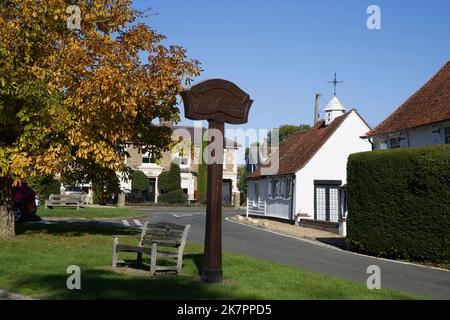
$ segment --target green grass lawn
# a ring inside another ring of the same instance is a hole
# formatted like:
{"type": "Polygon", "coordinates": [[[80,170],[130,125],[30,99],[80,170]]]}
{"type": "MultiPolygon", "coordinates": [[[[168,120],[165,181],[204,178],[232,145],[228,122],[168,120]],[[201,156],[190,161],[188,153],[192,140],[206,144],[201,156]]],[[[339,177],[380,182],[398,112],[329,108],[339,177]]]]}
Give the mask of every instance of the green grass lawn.
{"type": "MultiPolygon", "coordinates": [[[[410,299],[415,297],[388,290],[369,291],[364,285],[301,270],[297,268],[229,253],[224,253],[223,260],[224,276],[226,280],[224,285],[208,285],[201,283],[199,274],[202,260],[202,246],[189,242],[185,251],[184,276],[165,275],[153,276],[120,273],[114,272],[111,267],[112,234],[134,234],[136,230],[77,224],[73,225],[61,224],[55,225],[33,224],[25,224],[17,227],[17,235],[14,239],[0,240],[0,288],[38,298],[55,299],[410,299]],[[66,287],[67,274],[66,270],[69,265],[78,265],[81,269],[82,289],[70,291],[66,287]]],[[[133,256],[120,256],[128,259],[133,256]]]]}
{"type": "Polygon", "coordinates": [[[75,218],[94,219],[109,218],[107,219],[116,218],[124,218],[141,217],[145,215],[142,211],[138,211],[125,208],[86,208],[78,210],[75,208],[62,208],[46,209],[43,207],[39,207],[37,215],[43,218],[75,218]]]}

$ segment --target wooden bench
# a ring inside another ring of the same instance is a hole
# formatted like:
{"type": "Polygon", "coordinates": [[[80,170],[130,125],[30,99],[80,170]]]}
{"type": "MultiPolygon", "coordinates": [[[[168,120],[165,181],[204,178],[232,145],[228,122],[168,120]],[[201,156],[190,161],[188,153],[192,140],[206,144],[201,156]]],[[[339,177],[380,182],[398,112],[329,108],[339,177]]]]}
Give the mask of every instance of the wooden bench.
{"type": "Polygon", "coordinates": [[[150,271],[153,276],[158,271],[174,271],[178,274],[182,273],[183,254],[188,236],[190,225],[182,226],[170,223],[163,223],[151,224],[147,221],[144,225],[136,246],[130,245],[119,244],[119,238],[131,237],[128,235],[113,235],[113,246],[112,265],[115,269],[117,266],[118,252],[132,252],[137,253],[137,263],[142,264],[142,254],[150,255],[150,271]],[[176,258],[176,266],[157,266],[157,258],[176,258]]]}
{"type": "Polygon", "coordinates": [[[84,195],[58,195],[50,194],[49,199],[45,201],[45,209],[50,209],[54,207],[75,207],[78,209],[84,208],[84,204],[85,200],[84,195]]]}

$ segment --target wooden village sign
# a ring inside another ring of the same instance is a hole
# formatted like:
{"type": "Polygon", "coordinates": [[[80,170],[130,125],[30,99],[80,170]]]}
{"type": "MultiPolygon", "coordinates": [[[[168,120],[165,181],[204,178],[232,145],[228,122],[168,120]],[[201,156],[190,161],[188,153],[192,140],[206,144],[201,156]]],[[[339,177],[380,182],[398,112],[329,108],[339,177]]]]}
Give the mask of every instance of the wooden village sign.
{"type": "Polygon", "coordinates": [[[223,141],[219,142],[212,139],[211,134],[214,129],[219,131],[224,140],[224,131],[225,123],[236,124],[247,124],[249,111],[253,102],[250,98],[250,96],[233,83],[225,80],[217,79],[213,79],[198,83],[187,90],[181,93],[185,110],[185,118],[193,120],[208,120],[211,138],[209,144],[213,149],[216,154],[211,155],[217,160],[208,166],[207,195],[207,201],[205,235],[205,240],[202,275],[202,281],[210,283],[219,283],[223,281],[222,262],[222,194],[223,172],[223,148],[218,148],[215,146],[223,146],[223,141]]]}

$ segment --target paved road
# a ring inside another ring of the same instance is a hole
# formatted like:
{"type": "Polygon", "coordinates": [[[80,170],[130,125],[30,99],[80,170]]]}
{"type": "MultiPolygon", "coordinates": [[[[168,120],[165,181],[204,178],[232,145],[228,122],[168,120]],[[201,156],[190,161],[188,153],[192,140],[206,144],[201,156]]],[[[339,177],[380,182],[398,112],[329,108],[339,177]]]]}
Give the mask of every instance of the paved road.
{"type": "MultiPolygon", "coordinates": [[[[366,273],[368,265],[378,265],[381,270],[381,284],[383,288],[389,288],[408,293],[429,297],[435,299],[450,299],[450,272],[394,262],[355,254],[305,241],[290,238],[245,226],[224,220],[223,225],[223,246],[224,250],[299,267],[306,270],[359,282],[365,284],[369,275],[366,273]]],[[[165,221],[192,225],[189,238],[194,241],[203,244],[204,234],[205,215],[202,211],[189,209],[158,209],[144,210],[148,217],[140,220],[154,222],[165,221]]],[[[237,214],[238,212],[227,209],[224,213],[224,218],[237,214]]]]}

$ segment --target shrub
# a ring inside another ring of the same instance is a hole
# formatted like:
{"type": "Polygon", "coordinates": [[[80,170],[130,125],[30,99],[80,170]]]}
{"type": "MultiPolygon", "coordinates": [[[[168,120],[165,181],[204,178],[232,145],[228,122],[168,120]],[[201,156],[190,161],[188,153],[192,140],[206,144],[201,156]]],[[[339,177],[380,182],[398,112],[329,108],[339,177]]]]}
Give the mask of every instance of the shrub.
{"type": "Polygon", "coordinates": [[[168,204],[182,204],[186,203],[187,199],[187,197],[180,188],[179,190],[170,191],[170,192],[163,194],[158,197],[158,201],[159,203],[168,204]]]}
{"type": "Polygon", "coordinates": [[[181,177],[180,168],[176,163],[172,163],[170,168],[171,169],[160,174],[158,180],[158,184],[160,195],[158,198],[158,202],[170,204],[183,204],[187,201],[187,196],[183,192],[181,188],[181,177]]]}
{"type": "Polygon", "coordinates": [[[102,205],[106,204],[112,195],[118,195],[120,192],[120,183],[118,178],[115,172],[112,170],[103,169],[98,171],[96,176],[92,179],[93,201],[96,204],[102,204],[102,205]]]}
{"type": "Polygon", "coordinates": [[[200,156],[202,160],[200,164],[199,162],[198,168],[197,187],[197,197],[198,203],[202,204],[206,203],[207,197],[207,164],[203,156],[205,154],[205,150],[208,142],[203,139],[202,138],[201,152],[200,156]]]}
{"type": "Polygon", "coordinates": [[[170,169],[170,170],[164,172],[159,175],[158,182],[159,189],[161,194],[167,193],[172,191],[181,190],[181,177],[180,168],[177,164],[173,163],[172,162],[170,169]]]}
{"type": "Polygon", "coordinates": [[[138,193],[138,194],[142,194],[142,192],[150,188],[148,177],[147,177],[144,172],[138,170],[133,172],[131,177],[132,183],[132,191],[138,193]]]}
{"type": "Polygon", "coordinates": [[[25,180],[29,187],[35,191],[37,197],[42,201],[49,198],[50,194],[60,194],[60,187],[61,183],[53,178],[52,176],[33,176],[35,177],[30,177],[25,180]]]}
{"type": "Polygon", "coordinates": [[[238,167],[238,179],[237,186],[240,193],[240,205],[245,205],[247,201],[247,180],[248,174],[246,165],[243,165],[238,167]]]}
{"type": "Polygon", "coordinates": [[[439,145],[425,148],[413,148],[368,152],[351,155],[348,164],[348,238],[354,246],[369,253],[382,256],[439,262],[445,262],[450,260],[450,145],[439,145]]]}

